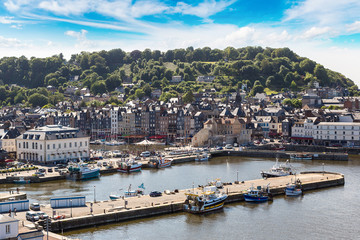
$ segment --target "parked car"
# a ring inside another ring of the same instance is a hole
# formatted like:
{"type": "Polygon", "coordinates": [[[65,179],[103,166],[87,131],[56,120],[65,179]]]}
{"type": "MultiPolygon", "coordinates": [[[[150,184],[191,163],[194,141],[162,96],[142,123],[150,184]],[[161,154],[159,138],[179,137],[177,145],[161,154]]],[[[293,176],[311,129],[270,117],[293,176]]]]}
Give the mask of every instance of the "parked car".
{"type": "Polygon", "coordinates": [[[35,172],[35,175],[39,176],[37,177],[42,177],[46,175],[42,172],[37,172],[39,171],[35,172]]]}
{"type": "Polygon", "coordinates": [[[46,213],[39,211],[41,212],[36,212],[36,213],[40,220],[41,219],[47,219],[49,217],[46,213]]]}
{"type": "Polygon", "coordinates": [[[273,140],[271,137],[270,142],[274,142],[274,138],[273,140]]]}
{"type": "Polygon", "coordinates": [[[26,220],[34,222],[39,220],[39,217],[36,212],[31,211],[27,211],[29,212],[26,212],[26,220]]]}
{"type": "Polygon", "coordinates": [[[150,192],[149,196],[150,194],[150,197],[158,197],[162,196],[162,193],[158,191],[154,191],[150,192]]]}
{"type": "Polygon", "coordinates": [[[38,172],[46,173],[45,172],[47,171],[43,168],[41,168],[37,170],[39,171],[38,172]]]}
{"type": "Polygon", "coordinates": [[[66,168],[66,164],[58,164],[55,166],[59,169],[66,168]]]}
{"type": "Polygon", "coordinates": [[[48,172],[51,173],[53,172],[53,169],[52,168],[48,168],[48,172]]]}
{"type": "Polygon", "coordinates": [[[40,204],[38,203],[31,203],[30,205],[30,209],[34,211],[40,211],[40,204]]]}
{"type": "Polygon", "coordinates": [[[233,149],[233,148],[231,144],[227,144],[225,147],[225,149],[233,149]]]}
{"type": "Polygon", "coordinates": [[[54,167],[54,171],[57,172],[61,171],[60,170],[58,167],[54,167]]]}
{"type": "Polygon", "coordinates": [[[216,150],[223,150],[223,147],[219,146],[218,147],[217,145],[216,150]]]}
{"type": "Polygon", "coordinates": [[[107,162],[103,162],[102,165],[104,167],[108,166],[108,163],[107,162]]]}
{"type": "Polygon", "coordinates": [[[151,153],[148,151],[144,151],[146,152],[143,152],[139,155],[142,157],[150,157],[151,153]]]}

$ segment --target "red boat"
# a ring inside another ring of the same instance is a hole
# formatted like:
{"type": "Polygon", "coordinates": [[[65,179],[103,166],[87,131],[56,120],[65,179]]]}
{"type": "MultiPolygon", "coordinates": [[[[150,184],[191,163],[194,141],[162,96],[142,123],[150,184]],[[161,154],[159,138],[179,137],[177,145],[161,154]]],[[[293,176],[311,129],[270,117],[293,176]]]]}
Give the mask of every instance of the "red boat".
{"type": "Polygon", "coordinates": [[[132,161],[122,162],[118,162],[119,168],[118,166],[117,171],[124,173],[138,172],[141,171],[142,164],[137,162],[133,160],[132,161]]]}

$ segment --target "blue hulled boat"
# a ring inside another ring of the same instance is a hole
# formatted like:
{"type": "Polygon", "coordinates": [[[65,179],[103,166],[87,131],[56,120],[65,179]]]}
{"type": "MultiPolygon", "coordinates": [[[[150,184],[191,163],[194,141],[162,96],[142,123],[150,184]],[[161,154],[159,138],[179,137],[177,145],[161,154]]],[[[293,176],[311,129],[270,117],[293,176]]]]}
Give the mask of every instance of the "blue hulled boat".
{"type": "MultiPolygon", "coordinates": [[[[256,189],[252,186],[247,192],[244,196],[246,202],[265,202],[269,200],[269,194],[259,189],[256,189]]],[[[270,198],[271,200],[271,195],[270,198]]]]}

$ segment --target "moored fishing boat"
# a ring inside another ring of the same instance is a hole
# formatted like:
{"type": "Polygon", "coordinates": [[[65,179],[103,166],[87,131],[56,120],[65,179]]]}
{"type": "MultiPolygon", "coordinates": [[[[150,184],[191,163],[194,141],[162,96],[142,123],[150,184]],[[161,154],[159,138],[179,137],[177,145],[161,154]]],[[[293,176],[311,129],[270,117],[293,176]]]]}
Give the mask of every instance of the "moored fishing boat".
{"type": "Polygon", "coordinates": [[[157,158],[151,158],[148,163],[149,163],[149,167],[158,168],[163,168],[170,167],[172,163],[173,160],[170,158],[159,157],[157,158]]]}
{"type": "Polygon", "coordinates": [[[19,179],[13,180],[13,183],[20,184],[26,184],[30,183],[30,179],[26,179],[23,177],[19,177],[19,179]]]}
{"type": "Polygon", "coordinates": [[[205,152],[203,154],[199,154],[196,156],[195,161],[208,161],[209,159],[209,154],[205,152]]]}
{"type": "Polygon", "coordinates": [[[285,195],[288,196],[299,196],[303,194],[302,189],[301,181],[298,179],[295,183],[287,184],[286,188],[285,189],[285,195]]]}
{"type": "Polygon", "coordinates": [[[278,162],[278,158],[276,158],[276,162],[275,164],[270,170],[266,171],[262,171],[261,174],[263,178],[267,178],[276,177],[286,176],[294,174],[295,171],[293,169],[288,160],[284,163],[286,164],[279,164],[278,162]]]}
{"type": "Polygon", "coordinates": [[[262,190],[261,187],[258,187],[256,190],[253,186],[248,189],[246,194],[244,194],[244,198],[246,202],[265,202],[269,200],[272,200],[272,195],[269,193],[262,190]]]}
{"type": "Polygon", "coordinates": [[[68,168],[69,171],[71,176],[76,179],[81,180],[87,179],[96,178],[100,176],[100,168],[90,168],[89,169],[88,164],[84,163],[82,161],[76,164],[71,164],[68,168]]]}
{"type": "Polygon", "coordinates": [[[124,173],[138,172],[141,171],[142,163],[140,163],[134,160],[129,160],[131,161],[123,162],[118,162],[118,166],[117,171],[124,173]]]}
{"type": "Polygon", "coordinates": [[[221,193],[216,186],[207,186],[203,188],[203,192],[200,194],[194,193],[185,193],[187,197],[187,198],[183,206],[184,210],[189,212],[192,213],[203,213],[220,209],[223,207],[224,203],[228,196],[224,193],[221,193]]]}
{"type": "Polygon", "coordinates": [[[309,154],[303,154],[297,153],[299,154],[290,154],[290,159],[295,160],[311,160],[313,159],[313,155],[309,154]]]}

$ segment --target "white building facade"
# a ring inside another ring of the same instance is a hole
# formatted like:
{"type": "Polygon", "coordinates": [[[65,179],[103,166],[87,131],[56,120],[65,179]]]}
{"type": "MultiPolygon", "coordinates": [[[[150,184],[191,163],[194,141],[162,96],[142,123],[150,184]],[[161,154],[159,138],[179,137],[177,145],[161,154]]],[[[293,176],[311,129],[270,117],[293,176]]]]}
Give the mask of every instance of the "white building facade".
{"type": "Polygon", "coordinates": [[[119,107],[114,107],[110,109],[111,119],[111,139],[117,139],[119,126],[118,121],[119,107]]]}
{"type": "Polygon", "coordinates": [[[18,160],[23,160],[31,162],[49,163],[60,162],[65,162],[69,160],[80,159],[86,160],[90,157],[89,148],[89,141],[90,137],[81,135],[83,134],[76,128],[67,127],[60,125],[48,125],[43,127],[39,127],[28,131],[16,138],[17,154],[18,160]]]}
{"type": "Polygon", "coordinates": [[[313,133],[315,142],[326,145],[337,144],[343,144],[341,145],[347,144],[348,146],[359,145],[360,143],[360,123],[356,122],[321,122],[313,126],[313,133]]]}
{"type": "Polygon", "coordinates": [[[16,219],[9,216],[0,214],[0,239],[17,239],[18,234],[19,230],[19,220],[16,219]]]}

